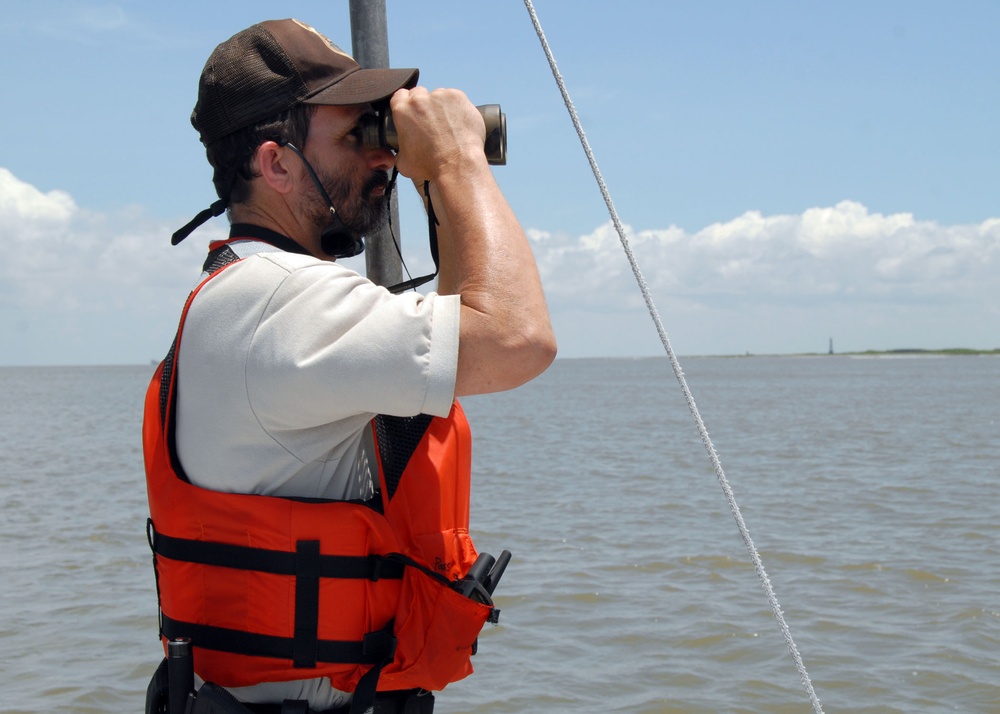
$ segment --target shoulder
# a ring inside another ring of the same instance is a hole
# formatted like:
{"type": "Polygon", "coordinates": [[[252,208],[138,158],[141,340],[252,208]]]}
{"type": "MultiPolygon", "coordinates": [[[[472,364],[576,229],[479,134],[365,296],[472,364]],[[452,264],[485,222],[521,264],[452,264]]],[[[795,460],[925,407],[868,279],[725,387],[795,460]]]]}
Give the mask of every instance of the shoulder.
{"type": "Polygon", "coordinates": [[[320,260],[314,256],[280,251],[258,252],[239,260],[239,265],[250,271],[277,273],[290,273],[306,270],[318,275],[337,276],[360,276],[357,272],[335,262],[320,260]]]}
{"type": "Polygon", "coordinates": [[[378,290],[376,286],[355,271],[336,263],[321,260],[312,256],[278,251],[254,253],[245,256],[208,280],[205,286],[217,298],[224,299],[231,298],[244,299],[250,294],[261,297],[283,290],[299,291],[315,284],[331,285],[341,285],[348,290],[366,286],[378,290]]]}

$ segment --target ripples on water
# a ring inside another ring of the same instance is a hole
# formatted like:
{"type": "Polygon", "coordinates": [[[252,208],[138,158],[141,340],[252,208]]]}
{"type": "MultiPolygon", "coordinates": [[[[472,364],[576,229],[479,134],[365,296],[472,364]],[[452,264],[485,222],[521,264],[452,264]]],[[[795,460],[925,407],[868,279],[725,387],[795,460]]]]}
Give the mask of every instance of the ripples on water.
{"type": "MultiPolygon", "coordinates": [[[[517,391],[465,400],[476,438],[473,525],[479,548],[494,553],[508,547],[515,555],[498,591],[502,624],[483,633],[474,677],[449,687],[438,699],[440,712],[805,712],[809,702],[666,360],[640,360],[560,360],[539,380],[517,391]]],[[[1000,358],[901,359],[790,358],[682,359],[693,392],[826,712],[1000,712],[1000,358]]],[[[0,368],[0,441],[3,457],[0,535],[2,713],[138,711],[158,654],[153,583],[144,532],[145,508],[139,430],[141,398],[151,368],[28,369],[0,368]]]]}

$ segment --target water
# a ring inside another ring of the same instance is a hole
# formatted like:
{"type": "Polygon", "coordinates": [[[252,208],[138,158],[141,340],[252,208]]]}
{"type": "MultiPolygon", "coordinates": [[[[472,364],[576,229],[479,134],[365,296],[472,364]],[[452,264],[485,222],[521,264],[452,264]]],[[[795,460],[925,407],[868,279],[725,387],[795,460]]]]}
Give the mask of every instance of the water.
{"type": "MultiPolygon", "coordinates": [[[[495,554],[508,547],[515,556],[498,590],[501,624],[483,632],[474,677],[449,687],[437,700],[441,714],[533,712],[809,712],[808,699],[667,361],[644,360],[560,360],[539,380],[514,392],[464,400],[476,437],[473,524],[478,546],[495,554]]],[[[1000,357],[682,358],[685,372],[825,712],[1000,712],[1000,357]]],[[[144,531],[146,511],[140,444],[141,399],[152,368],[0,368],[0,642],[0,712],[140,712],[147,681],[158,660],[153,580],[144,531]]]]}

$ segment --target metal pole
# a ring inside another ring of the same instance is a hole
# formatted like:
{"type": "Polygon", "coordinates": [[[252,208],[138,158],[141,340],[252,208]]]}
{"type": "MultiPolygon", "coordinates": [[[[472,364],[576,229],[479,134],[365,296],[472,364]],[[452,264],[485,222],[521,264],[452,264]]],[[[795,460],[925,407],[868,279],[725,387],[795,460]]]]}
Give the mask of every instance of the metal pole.
{"type": "MultiPolygon", "coordinates": [[[[388,38],[385,0],[349,0],[352,43],[352,55],[363,68],[389,68],[388,38]]],[[[401,263],[389,227],[366,237],[366,270],[368,278],[377,284],[386,286],[397,284],[402,281],[401,263]]],[[[391,227],[399,234],[399,215],[397,198],[394,192],[390,202],[391,227]]]]}

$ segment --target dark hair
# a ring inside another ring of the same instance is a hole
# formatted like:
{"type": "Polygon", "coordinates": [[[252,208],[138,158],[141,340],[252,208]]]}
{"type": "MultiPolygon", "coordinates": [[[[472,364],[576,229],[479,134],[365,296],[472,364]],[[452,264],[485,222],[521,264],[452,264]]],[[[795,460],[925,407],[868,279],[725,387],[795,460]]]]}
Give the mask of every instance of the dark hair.
{"type": "Polygon", "coordinates": [[[243,202],[249,197],[250,181],[260,175],[253,170],[253,161],[257,148],[266,141],[275,141],[280,144],[291,143],[303,148],[308,137],[309,124],[317,106],[300,103],[279,114],[217,139],[206,147],[207,159],[214,170],[213,181],[218,196],[230,205],[243,202]]]}

